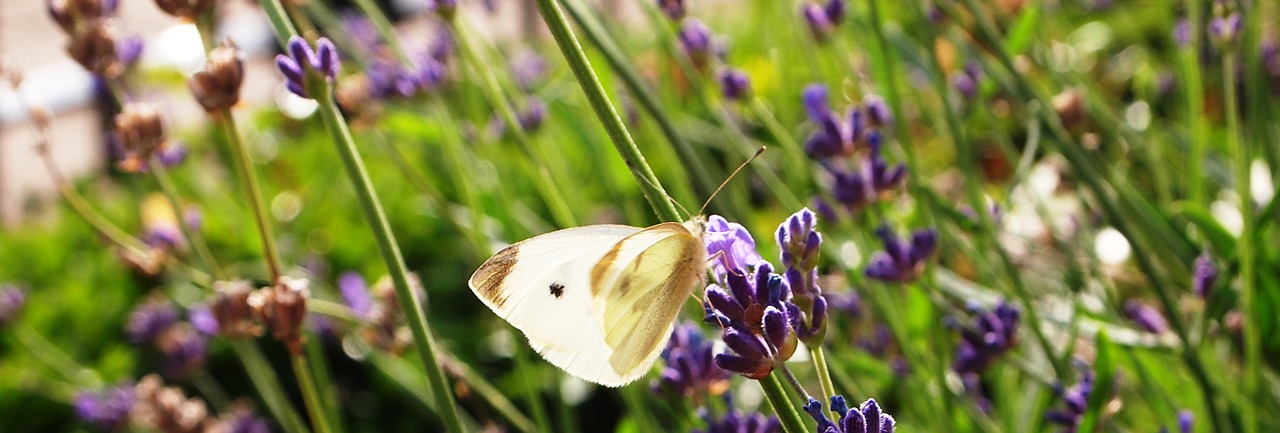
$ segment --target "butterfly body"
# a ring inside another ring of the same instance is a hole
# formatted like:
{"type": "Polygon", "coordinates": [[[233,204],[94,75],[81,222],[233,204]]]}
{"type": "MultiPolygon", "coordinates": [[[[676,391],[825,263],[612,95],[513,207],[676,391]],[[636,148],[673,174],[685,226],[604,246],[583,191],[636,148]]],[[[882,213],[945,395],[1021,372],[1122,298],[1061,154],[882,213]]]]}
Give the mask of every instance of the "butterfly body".
{"type": "Polygon", "coordinates": [[[621,386],[643,376],[663,350],[683,301],[705,280],[706,249],[702,240],[704,221],[698,218],[685,223],[662,223],[646,228],[617,225],[595,225],[559,230],[518,242],[498,252],[481,266],[470,279],[469,286],[485,305],[525,334],[531,346],[548,361],[575,376],[607,386],[621,386]]]}

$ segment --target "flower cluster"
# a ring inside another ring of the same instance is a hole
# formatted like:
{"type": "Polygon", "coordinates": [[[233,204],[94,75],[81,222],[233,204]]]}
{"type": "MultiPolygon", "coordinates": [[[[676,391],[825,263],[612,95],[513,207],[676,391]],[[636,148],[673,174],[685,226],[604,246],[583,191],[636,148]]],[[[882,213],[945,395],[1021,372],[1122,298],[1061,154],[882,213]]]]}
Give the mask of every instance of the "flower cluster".
{"type": "Polygon", "coordinates": [[[818,284],[817,263],[823,236],[816,230],[817,215],[806,207],[792,215],[778,227],[774,235],[781,251],[780,261],[785,269],[784,275],[792,291],[792,303],[788,306],[794,329],[801,340],[810,344],[821,344],[825,334],[825,326],[827,318],[827,303],[818,284]]]}
{"type": "Polygon", "coordinates": [[[669,392],[689,397],[699,398],[724,394],[728,390],[731,373],[715,365],[713,352],[714,344],[704,338],[698,326],[691,322],[686,322],[675,327],[662,355],[665,365],[659,379],[654,381],[652,387],[655,392],[669,392]]]}
{"type": "Polygon", "coordinates": [[[1125,314],[1131,320],[1140,328],[1150,333],[1157,334],[1168,332],[1169,326],[1166,320],[1158,309],[1146,303],[1136,299],[1130,299],[1124,303],[1123,308],[1125,314]]]}
{"type": "MultiPolygon", "coordinates": [[[[347,272],[340,276],[338,283],[339,291],[344,301],[356,316],[364,320],[369,326],[362,328],[360,335],[370,345],[392,353],[399,353],[411,344],[412,338],[404,323],[402,310],[390,279],[385,277],[376,282],[371,289],[360,275],[353,272],[347,272]]],[[[419,294],[418,299],[425,299],[425,291],[417,274],[409,273],[411,289],[419,294]]]]}
{"type": "Polygon", "coordinates": [[[825,41],[844,20],[847,10],[846,0],[827,0],[825,4],[807,3],[803,6],[801,12],[811,32],[818,41],[825,41]]]}
{"type": "Polygon", "coordinates": [[[708,414],[704,413],[703,417],[707,424],[707,429],[694,429],[694,433],[782,433],[781,422],[776,417],[755,413],[747,414],[739,410],[735,409],[728,412],[720,420],[712,420],[708,414]]]}
{"type": "Polygon", "coordinates": [[[1095,373],[1091,370],[1086,368],[1082,371],[1080,382],[1068,388],[1063,388],[1060,384],[1055,386],[1055,391],[1066,407],[1051,410],[1046,413],[1046,419],[1057,424],[1065,426],[1067,432],[1074,432],[1083,418],[1088,406],[1088,401],[1092,392],[1099,391],[1094,388],[1095,373]]]}
{"type": "Polygon", "coordinates": [[[24,290],[20,286],[12,285],[0,284],[0,327],[1,327],[16,320],[26,304],[26,295],[24,290]]]}
{"type": "Polygon", "coordinates": [[[203,367],[207,353],[208,341],[206,335],[199,332],[195,326],[188,322],[181,321],[178,309],[169,301],[154,297],[136,306],[129,316],[126,326],[126,336],[131,343],[142,345],[149,345],[159,351],[163,356],[161,371],[167,376],[173,378],[182,378],[203,367]]]}
{"type": "MultiPolygon", "coordinates": [[[[854,105],[844,115],[832,110],[827,101],[829,92],[823,84],[811,84],[803,91],[803,100],[808,116],[819,128],[806,139],[805,146],[806,153],[823,167],[831,178],[831,193],[835,201],[843,208],[851,213],[857,212],[872,203],[890,198],[906,178],[906,167],[902,164],[891,165],[883,156],[883,138],[878,128],[893,121],[890,111],[882,99],[874,96],[867,96],[861,105],[854,105]]],[[[820,201],[819,207],[830,208],[825,202],[820,201]]]]}
{"type": "Polygon", "coordinates": [[[252,308],[255,317],[271,331],[274,338],[285,344],[292,354],[296,355],[302,353],[302,324],[307,315],[307,299],[310,295],[306,280],[282,277],[274,286],[263,288],[249,295],[246,301],[248,306],[252,308]]]}
{"type": "Polygon", "coordinates": [[[337,77],[340,66],[337,49],[327,38],[322,37],[317,39],[314,50],[306,40],[298,36],[292,36],[287,45],[288,55],[283,54],[277,55],[276,60],[277,67],[287,79],[286,86],[292,93],[305,98],[314,98],[318,96],[310,83],[317,79],[321,80],[326,85],[337,77]]]}
{"type": "Polygon", "coordinates": [[[1002,300],[989,312],[973,306],[972,311],[975,316],[971,327],[965,327],[951,320],[950,325],[957,328],[962,338],[956,352],[953,369],[959,373],[975,375],[984,371],[998,358],[1018,344],[1017,329],[1020,322],[1020,312],[1010,304],[1002,300]]]}
{"type": "Polygon", "coordinates": [[[983,72],[979,63],[971,61],[966,63],[964,69],[952,72],[950,80],[953,88],[962,96],[966,99],[973,99],[978,93],[980,81],[983,77],[983,72]]]}
{"type": "Polygon", "coordinates": [[[871,256],[865,273],[867,277],[881,281],[902,283],[912,281],[919,277],[923,269],[925,259],[936,249],[937,239],[937,232],[931,229],[918,230],[912,233],[909,243],[896,236],[888,226],[880,226],[875,233],[881,239],[884,246],[884,251],[878,251],[871,256]]]}
{"type": "Polygon", "coordinates": [[[818,400],[811,398],[803,408],[818,424],[816,433],[893,433],[896,427],[896,423],[892,416],[884,413],[878,404],[874,399],[869,399],[857,408],[849,408],[843,396],[833,396],[831,399],[832,411],[840,415],[839,421],[831,421],[822,410],[823,406],[818,400]]]}
{"type": "Polygon", "coordinates": [[[720,72],[719,79],[722,89],[722,94],[726,99],[736,101],[744,101],[749,100],[752,94],[752,90],[750,78],[746,73],[740,70],[731,68],[725,68],[720,72]]]}
{"type": "MultiPolygon", "coordinates": [[[[1191,433],[1194,422],[1194,415],[1191,411],[1183,409],[1178,412],[1176,422],[1179,433],[1191,433]]],[[[1167,433],[1170,431],[1165,427],[1161,427],[1160,432],[1163,433],[1167,433]]]]}
{"type": "Polygon", "coordinates": [[[205,69],[196,73],[189,78],[188,85],[198,103],[209,113],[214,114],[231,107],[239,101],[240,89],[244,77],[243,60],[237,47],[232,42],[228,41],[210,51],[205,69]]]}
{"type": "Polygon", "coordinates": [[[700,71],[705,71],[716,53],[717,49],[710,29],[702,21],[695,18],[685,18],[677,35],[680,44],[695,66],[700,71]]]}
{"type": "Polygon", "coordinates": [[[98,390],[83,390],[77,393],[72,401],[77,417],[81,420],[100,430],[107,431],[115,431],[124,426],[129,420],[129,415],[136,401],[133,382],[125,382],[109,388],[98,390]]]}
{"type": "Polygon", "coordinates": [[[70,38],[66,49],[69,55],[83,67],[99,78],[114,79],[128,70],[139,58],[143,47],[141,39],[132,36],[126,37],[119,35],[112,22],[118,5],[117,0],[50,0],[48,4],[48,11],[51,17],[70,38]]]}
{"type": "Polygon", "coordinates": [[[674,21],[682,20],[686,13],[686,4],[685,0],[657,0],[659,7],[668,18],[674,21]]]}
{"type": "Polygon", "coordinates": [[[1192,285],[1193,291],[1198,297],[1206,299],[1211,296],[1213,289],[1219,275],[1219,271],[1212,258],[1209,254],[1206,253],[1201,255],[1195,260],[1194,265],[1193,283],[1192,285]]]}

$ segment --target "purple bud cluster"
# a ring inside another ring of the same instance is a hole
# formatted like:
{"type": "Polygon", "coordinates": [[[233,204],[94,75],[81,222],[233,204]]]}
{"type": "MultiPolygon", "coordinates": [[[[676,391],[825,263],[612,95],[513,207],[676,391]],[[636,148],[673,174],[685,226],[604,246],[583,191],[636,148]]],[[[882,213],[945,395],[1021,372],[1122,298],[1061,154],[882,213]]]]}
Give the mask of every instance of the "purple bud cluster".
{"type": "Polygon", "coordinates": [[[714,361],[714,344],[704,338],[698,326],[691,322],[686,322],[675,327],[662,356],[666,366],[662,370],[661,377],[653,382],[652,389],[656,392],[668,392],[688,397],[696,397],[720,395],[727,391],[730,384],[731,372],[718,367],[714,361]]]}
{"type": "Polygon", "coordinates": [[[818,41],[826,41],[839,25],[843,22],[847,12],[846,0],[827,0],[825,4],[807,3],[802,7],[801,12],[811,32],[818,41]]]}
{"type": "Polygon", "coordinates": [[[24,290],[20,286],[0,284],[0,327],[12,322],[18,318],[26,303],[26,295],[24,290]]]}
{"type": "Polygon", "coordinates": [[[658,6],[668,18],[674,21],[678,21],[684,18],[686,14],[686,0],[657,0],[658,6]]]}
{"type": "Polygon", "coordinates": [[[971,308],[974,315],[972,326],[966,327],[953,321],[949,324],[956,328],[961,336],[961,342],[957,348],[953,368],[956,372],[967,375],[976,375],[984,371],[997,359],[1017,345],[1017,331],[1020,321],[1020,312],[1010,304],[1002,300],[990,311],[975,307],[971,308]]]}
{"type": "MultiPolygon", "coordinates": [[[[883,100],[874,96],[867,96],[861,105],[855,105],[843,114],[833,111],[828,102],[828,92],[826,86],[819,84],[811,84],[803,91],[803,102],[809,117],[819,128],[806,139],[805,146],[806,153],[826,170],[831,179],[831,196],[840,207],[851,213],[857,212],[872,203],[890,198],[906,178],[906,167],[902,164],[891,165],[883,156],[883,138],[878,129],[893,122],[891,112],[883,100]]],[[[825,211],[832,209],[824,200],[820,200],[816,206],[825,211]]]]}
{"type": "Polygon", "coordinates": [[[1140,328],[1147,332],[1155,334],[1161,334],[1169,331],[1169,326],[1166,320],[1158,309],[1142,301],[1135,299],[1130,299],[1124,303],[1123,308],[1125,315],[1140,328]]]}
{"type": "Polygon", "coordinates": [[[742,70],[730,68],[725,68],[720,73],[719,80],[722,87],[722,94],[726,99],[736,101],[744,101],[750,99],[752,92],[752,88],[749,76],[742,70]]]}
{"type": "Polygon", "coordinates": [[[711,30],[702,21],[695,18],[685,18],[677,35],[679,41],[685,52],[699,69],[704,69],[714,56],[716,49],[711,30]]]}
{"type": "Polygon", "coordinates": [[[133,383],[127,382],[112,387],[100,390],[83,390],[77,393],[73,401],[75,412],[79,419],[103,431],[116,431],[125,425],[129,419],[129,415],[135,404],[136,400],[133,383]]]}
{"type": "Polygon", "coordinates": [[[780,261],[785,269],[783,273],[793,293],[792,303],[788,305],[788,312],[795,324],[795,330],[801,340],[810,344],[821,344],[825,334],[825,326],[827,318],[827,302],[818,284],[817,262],[823,236],[816,230],[817,215],[806,207],[792,215],[777,228],[775,236],[781,251],[780,261]]]}
{"type": "Polygon", "coordinates": [[[724,417],[718,420],[711,419],[709,415],[704,412],[703,417],[707,424],[707,429],[693,429],[693,433],[779,433],[783,431],[779,420],[773,416],[766,416],[760,413],[747,414],[739,410],[735,409],[726,413],[724,417]]]}
{"type": "Polygon", "coordinates": [[[832,411],[840,415],[839,421],[833,421],[828,418],[823,410],[823,406],[818,400],[811,398],[803,409],[818,423],[816,433],[893,433],[896,427],[896,423],[892,416],[885,413],[874,399],[869,399],[857,408],[849,408],[843,396],[831,396],[832,411]]]}
{"type": "MultiPolygon", "coordinates": [[[[203,367],[207,353],[208,336],[211,335],[208,320],[194,312],[188,315],[191,323],[181,321],[178,309],[167,300],[148,300],[136,306],[129,316],[125,331],[129,342],[140,345],[150,345],[162,354],[161,370],[169,377],[180,378],[203,367]]],[[[216,324],[212,330],[216,333],[216,324]]]]}
{"type": "Polygon", "coordinates": [[[1219,275],[1219,271],[1212,258],[1213,257],[1206,253],[1201,255],[1195,260],[1194,264],[1193,285],[1192,283],[1193,292],[1199,297],[1207,299],[1211,296],[1215,284],[1219,275]]]}
{"type": "Polygon", "coordinates": [[[1046,420],[1064,426],[1068,432],[1074,432],[1083,418],[1088,406],[1088,401],[1092,392],[1096,391],[1094,387],[1095,373],[1089,369],[1083,369],[1080,382],[1068,388],[1063,388],[1060,384],[1056,386],[1055,391],[1065,407],[1050,410],[1045,414],[1046,420]]]}
{"type": "Polygon", "coordinates": [[[983,72],[979,63],[971,61],[966,63],[965,67],[958,71],[953,72],[950,79],[952,86],[962,96],[966,99],[972,100],[978,93],[980,81],[983,77],[983,72]]]}
{"type": "Polygon", "coordinates": [[[305,98],[313,98],[320,95],[312,95],[308,89],[308,80],[321,79],[327,83],[337,77],[340,67],[340,63],[337,50],[328,38],[320,37],[315,44],[315,49],[304,39],[298,36],[293,36],[286,45],[288,55],[283,54],[277,55],[276,60],[277,67],[287,79],[286,86],[292,93],[305,98]]]}
{"type": "MultiPolygon", "coordinates": [[[[1179,433],[1191,433],[1194,423],[1194,414],[1189,410],[1183,409],[1178,412],[1176,422],[1179,433]]],[[[1160,433],[1167,433],[1170,431],[1165,426],[1160,429],[1160,433]]]]}
{"type": "Polygon", "coordinates": [[[912,233],[909,242],[900,238],[887,226],[880,226],[875,232],[884,245],[884,250],[875,252],[870,258],[869,262],[864,272],[867,277],[881,281],[903,283],[912,281],[919,277],[923,270],[924,262],[933,252],[936,248],[937,240],[937,232],[932,229],[921,229],[912,233]]]}

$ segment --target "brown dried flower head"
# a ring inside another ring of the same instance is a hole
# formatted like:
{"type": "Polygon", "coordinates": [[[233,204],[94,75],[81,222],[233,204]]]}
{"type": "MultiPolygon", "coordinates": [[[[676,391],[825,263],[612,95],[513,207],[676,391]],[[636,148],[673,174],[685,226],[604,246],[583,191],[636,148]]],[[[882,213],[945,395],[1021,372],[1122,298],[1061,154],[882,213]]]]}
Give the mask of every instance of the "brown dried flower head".
{"type": "Polygon", "coordinates": [[[108,77],[118,76],[126,68],[119,62],[116,47],[117,35],[113,27],[104,22],[98,22],[81,31],[73,32],[66,48],[69,55],[88,71],[108,77]]]}
{"type": "Polygon", "coordinates": [[[239,280],[237,281],[221,281],[213,283],[216,294],[214,299],[210,306],[211,311],[218,323],[220,334],[229,338],[248,337],[258,336],[261,332],[261,327],[254,322],[254,311],[249,303],[249,299],[253,293],[253,286],[247,281],[239,280]]]}
{"type": "Polygon", "coordinates": [[[199,16],[212,9],[215,4],[214,0],[155,0],[157,6],[165,12],[175,17],[189,21],[193,21],[199,16]]]}
{"type": "Polygon", "coordinates": [[[222,45],[212,50],[209,54],[205,70],[196,73],[189,79],[188,84],[198,103],[209,113],[215,113],[231,107],[238,102],[240,89],[243,79],[243,60],[236,46],[228,40],[222,45]]]}
{"type": "Polygon", "coordinates": [[[74,33],[78,23],[89,23],[107,18],[114,13],[118,0],[49,0],[47,5],[49,13],[55,22],[65,31],[69,33],[74,33]]]}
{"type": "Polygon", "coordinates": [[[126,153],[125,168],[137,168],[149,160],[154,153],[165,143],[166,137],[163,121],[159,112],[153,105],[142,103],[131,103],[125,105],[115,119],[115,131],[122,147],[126,153]]]}
{"type": "Polygon", "coordinates": [[[1082,124],[1085,119],[1085,104],[1083,92],[1077,89],[1067,89],[1053,98],[1052,103],[1054,109],[1061,121],[1063,125],[1069,129],[1075,129],[1082,124]]]}
{"type": "Polygon", "coordinates": [[[259,319],[272,333],[273,337],[285,344],[293,354],[300,354],[302,349],[301,327],[306,316],[306,301],[309,296],[306,280],[287,277],[282,277],[276,285],[260,289],[251,295],[248,301],[259,319]]]}
{"type": "Polygon", "coordinates": [[[154,374],[148,374],[135,387],[136,403],[132,409],[130,417],[150,429],[165,433],[202,433],[208,420],[208,410],[203,400],[197,397],[187,398],[181,389],[174,387],[166,387],[160,377],[154,374]]]}

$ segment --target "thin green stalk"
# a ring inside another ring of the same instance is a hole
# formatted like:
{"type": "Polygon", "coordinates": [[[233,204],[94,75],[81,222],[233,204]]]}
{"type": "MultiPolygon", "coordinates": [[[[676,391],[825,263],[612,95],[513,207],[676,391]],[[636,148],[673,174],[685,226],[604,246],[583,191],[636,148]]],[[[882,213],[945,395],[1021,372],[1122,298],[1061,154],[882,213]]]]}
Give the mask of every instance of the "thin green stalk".
{"type": "Polygon", "coordinates": [[[304,350],[312,368],[311,371],[316,383],[318,395],[321,401],[321,405],[329,423],[336,431],[343,432],[342,411],[337,392],[332,380],[332,374],[325,356],[323,344],[316,332],[309,332],[304,343],[304,350]]]}
{"type": "Polygon", "coordinates": [[[233,114],[229,109],[225,109],[219,113],[219,123],[230,146],[236,166],[237,172],[252,209],[256,229],[262,244],[266,263],[272,282],[278,281],[282,273],[282,268],[266,211],[257,174],[252,164],[248,150],[237,129],[233,114]]]}
{"type": "Polygon", "coordinates": [[[168,174],[167,170],[159,160],[157,156],[152,156],[148,162],[148,167],[155,177],[175,216],[175,222],[183,236],[189,243],[203,266],[217,279],[221,279],[219,267],[200,232],[193,230],[187,225],[183,216],[183,207],[176,188],[168,174]]]}
{"type": "Polygon", "coordinates": [[[449,431],[464,432],[462,422],[447,382],[439,364],[429,328],[417,293],[410,289],[407,275],[408,271],[385,213],[370,180],[347,125],[332,98],[329,87],[325,86],[318,100],[320,113],[333,139],[346,171],[357,193],[362,209],[379,246],[379,251],[389,270],[400,304],[404,310],[409,327],[413,334],[420,357],[424,363],[434,398],[449,431]]]}
{"type": "Polygon", "coordinates": [[[311,372],[306,356],[300,352],[291,355],[292,367],[302,395],[304,403],[312,424],[317,433],[329,433],[333,431],[330,426],[328,417],[325,412],[324,404],[321,400],[314,377],[311,372]]]}
{"type": "MultiPolygon", "coordinates": [[[[757,381],[764,391],[767,399],[781,422],[784,432],[789,433],[802,433],[807,431],[804,423],[796,409],[797,407],[787,395],[786,389],[778,372],[774,371],[764,378],[757,381]]],[[[830,405],[829,401],[823,405],[830,405]]]]}
{"type": "Polygon", "coordinates": [[[35,329],[24,321],[19,321],[11,327],[18,341],[31,355],[67,380],[82,388],[95,388],[101,386],[103,382],[96,372],[82,366],[59,348],[50,342],[35,329]]]}
{"type": "Polygon", "coordinates": [[[220,412],[229,407],[230,400],[225,391],[207,370],[202,369],[192,374],[191,379],[192,383],[200,393],[210,404],[215,411],[220,412]]]}
{"type": "Polygon", "coordinates": [[[277,38],[277,41],[280,47],[287,47],[288,43],[290,37],[299,33],[290,20],[281,0],[259,0],[259,4],[263,9],[269,20],[277,38]]]}
{"type": "Polygon", "coordinates": [[[803,169],[809,165],[802,145],[790,134],[773,113],[765,106],[764,101],[760,98],[752,98],[748,105],[756,117],[762,121],[765,127],[784,148],[784,152],[790,157],[793,170],[798,170],[807,171],[803,169]]]}
{"type": "MultiPolygon", "coordinates": [[[[1236,244],[1240,267],[1239,277],[1241,282],[1242,304],[1245,310],[1244,337],[1244,393],[1249,400],[1261,398],[1260,387],[1265,379],[1260,371],[1261,350],[1260,321],[1272,319],[1259,314],[1261,310],[1256,304],[1257,292],[1254,276],[1255,268],[1254,243],[1249,241],[1252,237],[1256,222],[1251,189],[1250,148],[1241,140],[1240,117],[1238,105],[1236,71],[1236,57],[1235,46],[1223,50],[1223,86],[1228,148],[1232,149],[1237,192],[1243,224],[1239,240],[1236,244]]],[[[1257,408],[1255,404],[1246,404],[1243,408],[1243,425],[1245,433],[1255,433],[1259,431],[1257,408]]]]}
{"type": "MultiPolygon", "coordinates": [[[[542,399],[542,384],[533,379],[539,375],[532,374],[528,352],[528,348],[521,344],[516,344],[515,352],[513,358],[515,370],[520,372],[526,388],[525,399],[531,413],[538,431],[548,433],[552,431],[552,425],[544,403],[542,399]]],[[[507,327],[508,331],[511,335],[514,341],[520,342],[525,339],[522,333],[513,327],[507,327]]]]}
{"type": "Polygon", "coordinates": [[[680,155],[684,163],[689,165],[687,170],[693,179],[696,190],[702,197],[709,197],[717,186],[713,176],[723,176],[723,173],[710,171],[703,158],[680,134],[668,114],[669,110],[661,105],[656,96],[656,92],[648,86],[628,61],[621,48],[596,17],[580,0],[559,0],[568,13],[579,25],[588,40],[595,44],[615,72],[641,107],[654,119],[662,133],[680,155]]]}
{"type": "Polygon", "coordinates": [[[501,391],[493,385],[483,376],[477,373],[468,365],[446,356],[445,362],[449,371],[468,386],[473,392],[486,402],[517,431],[531,433],[538,431],[535,423],[522,413],[518,409],[501,391]]]}
{"type": "Polygon", "coordinates": [[[982,177],[978,170],[977,152],[967,138],[952,107],[951,94],[941,65],[936,56],[930,56],[935,73],[931,75],[935,90],[943,102],[940,105],[946,125],[956,150],[955,154],[965,178],[963,182],[969,203],[978,217],[981,225],[975,229],[983,248],[994,251],[1004,273],[1009,279],[1014,295],[1019,299],[1029,323],[1038,343],[1051,363],[1057,378],[1064,381],[1069,377],[1069,372],[1065,365],[1058,361],[1057,353],[1041,326],[1037,309],[1017,267],[998,241],[986,199],[980,184],[982,177]]]}
{"type": "Polygon", "coordinates": [[[522,126],[511,104],[504,96],[499,82],[491,67],[486,63],[470,33],[459,22],[449,21],[449,26],[456,38],[464,58],[480,76],[480,87],[492,106],[496,109],[506,125],[507,130],[527,157],[523,162],[527,165],[527,169],[534,173],[534,185],[545,200],[557,224],[563,227],[576,226],[576,220],[561,190],[557,185],[546,163],[547,159],[542,154],[522,126]]]}
{"type": "Polygon", "coordinates": [[[578,41],[571,30],[565,17],[553,0],[534,0],[537,6],[565,58],[587,97],[594,111],[608,133],[615,147],[635,178],[646,198],[660,219],[668,221],[678,221],[682,219],[671,200],[633,140],[617,111],[608,98],[578,41]]]}
{"type": "Polygon", "coordinates": [[[833,383],[830,370],[828,367],[824,350],[822,346],[818,345],[816,346],[809,346],[810,356],[813,362],[819,381],[822,394],[823,402],[830,402],[832,396],[837,395],[833,383]]]}
{"type": "Polygon", "coordinates": [[[273,369],[263,353],[253,340],[241,338],[229,338],[228,340],[244,367],[252,383],[257,390],[268,409],[284,431],[288,433],[309,433],[310,431],[301,417],[290,403],[273,369]]]}
{"type": "Polygon", "coordinates": [[[1183,83],[1185,119],[1189,127],[1189,144],[1190,150],[1187,162],[1187,175],[1189,200],[1196,205],[1208,207],[1204,182],[1204,166],[1209,144],[1208,129],[1203,116],[1204,108],[1204,100],[1201,65],[1199,59],[1201,43],[1203,35],[1203,11],[1198,1],[1189,2],[1187,21],[1189,36],[1188,46],[1180,49],[1181,82],[1183,83]]]}

